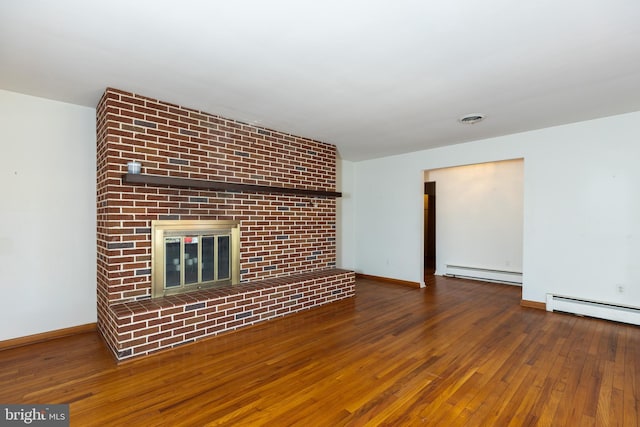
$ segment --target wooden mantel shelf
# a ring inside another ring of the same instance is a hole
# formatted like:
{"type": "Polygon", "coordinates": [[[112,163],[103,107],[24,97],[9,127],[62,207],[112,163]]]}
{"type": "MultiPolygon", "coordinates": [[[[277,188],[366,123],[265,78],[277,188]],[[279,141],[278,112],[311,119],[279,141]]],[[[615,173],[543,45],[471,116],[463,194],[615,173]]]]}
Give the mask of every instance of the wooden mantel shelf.
{"type": "Polygon", "coordinates": [[[341,197],[342,193],[338,192],[279,187],[212,181],[164,176],[140,174],[130,174],[128,173],[123,175],[122,182],[129,184],[143,184],[208,190],[217,191],[250,192],[287,194],[294,195],[324,197],[341,197]]]}

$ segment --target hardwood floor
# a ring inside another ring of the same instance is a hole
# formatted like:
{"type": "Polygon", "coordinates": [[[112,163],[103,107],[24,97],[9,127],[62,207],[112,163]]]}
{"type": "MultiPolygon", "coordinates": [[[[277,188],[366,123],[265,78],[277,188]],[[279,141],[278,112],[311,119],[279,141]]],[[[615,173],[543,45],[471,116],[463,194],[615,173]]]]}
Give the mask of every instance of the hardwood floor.
{"type": "Polygon", "coordinates": [[[446,278],[436,278],[424,290],[359,279],[355,298],[117,366],[95,332],[0,352],[0,403],[70,403],[71,426],[123,426],[282,425],[337,426],[341,425],[516,426],[637,426],[640,418],[640,327],[520,307],[520,288],[446,278]]]}

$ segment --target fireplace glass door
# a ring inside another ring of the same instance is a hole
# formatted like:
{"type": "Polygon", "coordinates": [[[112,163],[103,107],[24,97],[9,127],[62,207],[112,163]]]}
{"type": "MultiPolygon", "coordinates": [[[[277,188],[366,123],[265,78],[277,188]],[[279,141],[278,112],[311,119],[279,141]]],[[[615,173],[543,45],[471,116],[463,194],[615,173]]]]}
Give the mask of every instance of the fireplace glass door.
{"type": "Polygon", "coordinates": [[[239,231],[236,223],[231,224],[227,221],[217,222],[214,227],[211,222],[191,221],[154,221],[152,225],[152,245],[153,249],[152,258],[153,297],[168,295],[211,286],[237,283],[237,273],[239,261],[239,231]]]}
{"type": "Polygon", "coordinates": [[[230,247],[231,234],[192,234],[176,236],[166,235],[171,233],[166,233],[164,240],[164,262],[165,266],[164,283],[164,288],[168,289],[192,285],[203,284],[214,281],[230,281],[230,262],[231,258],[229,253],[230,247]]]}

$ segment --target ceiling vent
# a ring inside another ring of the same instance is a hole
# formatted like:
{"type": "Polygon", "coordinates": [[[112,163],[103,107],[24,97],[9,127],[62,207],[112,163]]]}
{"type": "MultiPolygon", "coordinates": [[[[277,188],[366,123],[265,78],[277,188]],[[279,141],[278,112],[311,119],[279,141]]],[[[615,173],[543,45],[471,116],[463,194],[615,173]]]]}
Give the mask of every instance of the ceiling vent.
{"type": "Polygon", "coordinates": [[[459,122],[465,124],[474,124],[479,122],[485,119],[485,115],[484,114],[472,113],[474,114],[469,114],[462,117],[458,119],[459,122]]]}

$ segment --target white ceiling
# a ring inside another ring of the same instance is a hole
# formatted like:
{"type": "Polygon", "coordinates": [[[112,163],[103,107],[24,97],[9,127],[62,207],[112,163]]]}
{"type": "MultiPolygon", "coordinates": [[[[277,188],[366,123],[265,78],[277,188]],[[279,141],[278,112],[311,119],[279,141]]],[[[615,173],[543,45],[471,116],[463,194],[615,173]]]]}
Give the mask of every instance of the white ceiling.
{"type": "Polygon", "coordinates": [[[416,0],[178,0],[0,0],[0,88],[95,108],[106,86],[121,89],[250,123],[336,144],[342,158],[356,161],[622,113],[640,110],[640,0],[442,0],[438,1],[416,0]],[[468,113],[485,113],[488,119],[475,125],[460,125],[456,119],[468,113]]]}

